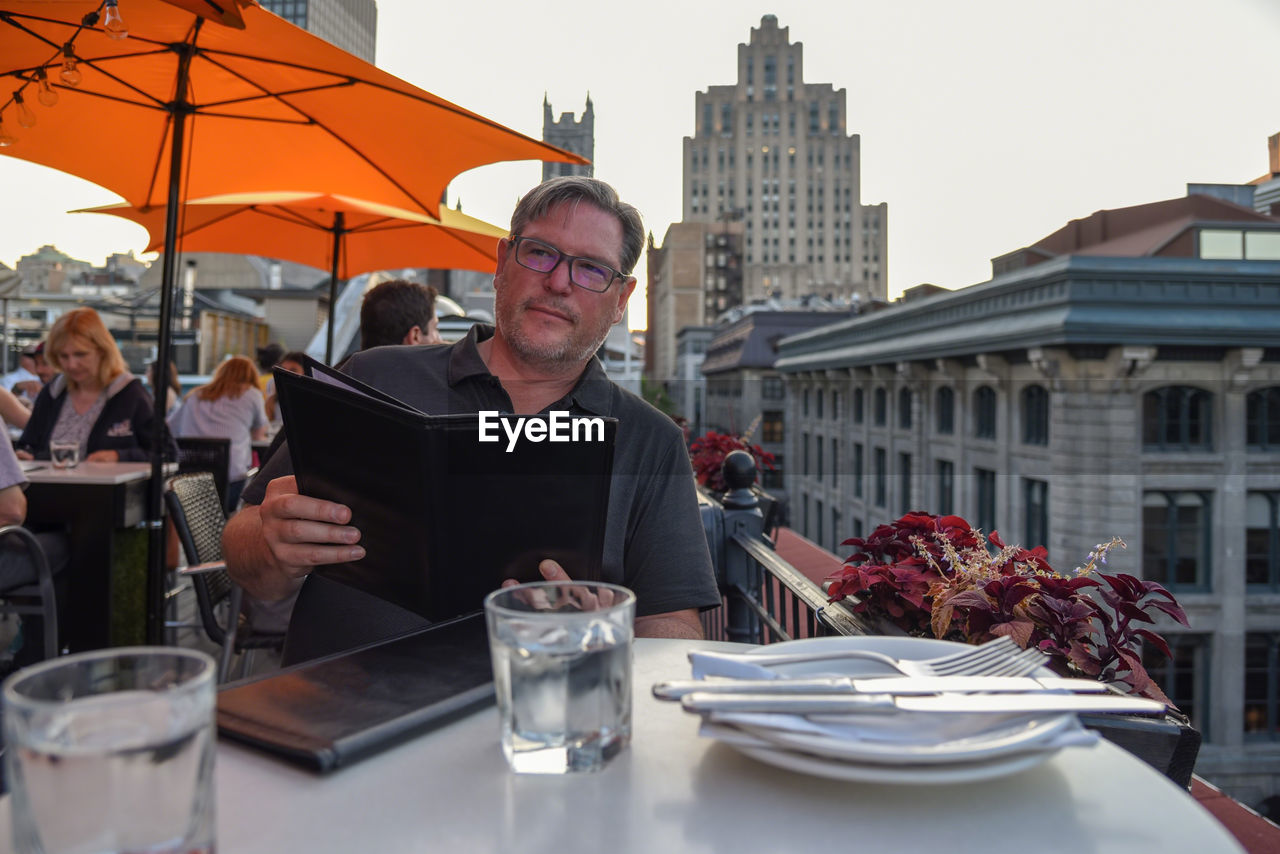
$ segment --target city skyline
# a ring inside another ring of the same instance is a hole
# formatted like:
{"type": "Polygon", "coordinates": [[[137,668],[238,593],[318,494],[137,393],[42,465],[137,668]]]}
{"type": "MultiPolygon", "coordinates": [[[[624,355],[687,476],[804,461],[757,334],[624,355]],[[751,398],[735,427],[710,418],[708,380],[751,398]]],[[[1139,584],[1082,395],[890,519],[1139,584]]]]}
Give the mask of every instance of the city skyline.
{"type": "MultiPolygon", "coordinates": [[[[681,215],[681,144],[695,127],[695,93],[735,81],[737,48],[768,13],[804,47],[805,76],[847,90],[848,132],[861,135],[863,204],[889,203],[889,297],[924,281],[955,289],[990,279],[990,258],[1012,251],[1098,209],[1123,207],[1183,195],[1186,183],[1245,183],[1265,173],[1267,136],[1280,130],[1280,118],[1255,96],[1280,82],[1274,56],[1280,30],[1280,9],[1266,0],[1223,0],[1210,10],[1192,0],[1086,0],[1068,5],[982,0],[961,8],[931,0],[893,4],[805,2],[750,10],[723,0],[692,5],[657,2],[640,17],[603,14],[597,5],[563,0],[538,8],[502,4],[501,12],[463,4],[427,10],[407,0],[380,0],[377,64],[424,88],[534,137],[540,136],[544,94],[557,109],[580,113],[589,92],[596,112],[596,173],[637,206],[657,240],[681,215]]],[[[88,183],[11,158],[0,157],[0,186],[10,203],[0,235],[0,262],[10,265],[47,242],[96,265],[110,252],[142,249],[146,236],[137,226],[63,213],[67,210],[115,201],[114,195],[88,183]]],[[[539,180],[540,163],[487,166],[456,178],[448,196],[472,215],[505,226],[517,197],[539,180]]],[[[632,327],[643,326],[643,266],[631,309],[632,327]]]]}

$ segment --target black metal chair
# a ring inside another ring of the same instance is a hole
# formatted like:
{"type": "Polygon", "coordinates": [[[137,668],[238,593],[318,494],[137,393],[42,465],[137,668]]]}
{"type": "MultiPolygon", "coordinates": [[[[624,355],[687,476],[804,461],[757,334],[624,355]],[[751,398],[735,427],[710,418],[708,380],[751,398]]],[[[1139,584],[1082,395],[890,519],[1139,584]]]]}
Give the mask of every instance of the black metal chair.
{"type": "Polygon", "coordinates": [[[165,495],[168,509],[189,565],[179,573],[191,577],[204,632],[211,641],[221,647],[218,680],[223,683],[228,676],[232,655],[242,654],[242,670],[247,669],[252,651],[259,649],[280,649],[285,634],[254,631],[250,625],[241,623],[240,615],[243,592],[227,573],[221,550],[221,537],[226,518],[213,474],[209,472],[193,472],[175,476],[169,480],[165,495]]]}
{"type": "Polygon", "coordinates": [[[227,438],[185,437],[177,437],[176,441],[178,448],[178,473],[206,471],[213,474],[217,489],[223,508],[229,511],[227,507],[230,449],[231,440],[227,438]]]}
{"type": "Polygon", "coordinates": [[[34,566],[36,576],[34,581],[0,591],[0,613],[12,613],[20,615],[41,615],[43,622],[44,658],[56,657],[59,650],[57,605],[52,571],[44,551],[35,535],[20,525],[0,526],[0,548],[8,549],[16,545],[10,540],[17,540],[16,546],[23,550],[34,566]]]}

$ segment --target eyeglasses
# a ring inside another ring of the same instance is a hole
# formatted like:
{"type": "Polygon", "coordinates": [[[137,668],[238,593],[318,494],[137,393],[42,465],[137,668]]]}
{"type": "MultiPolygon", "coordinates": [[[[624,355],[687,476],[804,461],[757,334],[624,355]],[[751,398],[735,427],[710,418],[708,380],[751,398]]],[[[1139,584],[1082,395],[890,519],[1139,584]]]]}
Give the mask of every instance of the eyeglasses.
{"type": "Polygon", "coordinates": [[[568,255],[550,244],[533,238],[516,235],[509,238],[515,249],[515,259],[521,266],[539,273],[551,273],[563,260],[569,263],[569,279],[574,285],[596,293],[605,293],[616,278],[625,278],[622,273],[603,263],[590,258],[568,255]]]}

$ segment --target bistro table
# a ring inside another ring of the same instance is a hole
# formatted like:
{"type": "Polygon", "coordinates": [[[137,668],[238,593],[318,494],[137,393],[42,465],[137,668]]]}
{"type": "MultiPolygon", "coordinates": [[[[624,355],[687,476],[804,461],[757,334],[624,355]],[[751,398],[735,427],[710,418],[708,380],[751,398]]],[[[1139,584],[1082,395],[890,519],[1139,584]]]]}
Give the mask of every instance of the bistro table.
{"type": "MultiPolygon", "coordinates": [[[[1004,778],[968,785],[884,785],[833,781],[771,768],[697,735],[698,721],[674,704],[653,700],[649,687],[658,680],[688,676],[687,650],[696,647],[734,648],[739,645],[641,639],[635,645],[634,743],[600,773],[563,776],[520,776],[509,773],[499,748],[496,710],[491,708],[324,777],[223,740],[217,748],[218,849],[238,854],[304,852],[549,852],[776,852],[820,848],[861,851],[1099,852],[1168,854],[1242,851],[1233,838],[1189,794],[1136,758],[1110,743],[1068,748],[1037,767],[1004,778]]],[[[0,839],[7,838],[8,800],[0,801],[0,839]]]]}
{"type": "MultiPolygon", "coordinates": [[[[83,462],[71,469],[55,469],[48,461],[24,462],[29,485],[26,490],[28,527],[65,526],[69,533],[68,591],[61,624],[63,641],[73,652],[144,641],[145,634],[147,532],[140,526],[146,519],[151,462],[83,462]]],[[[167,464],[166,473],[176,471],[176,464],[167,464]]]]}

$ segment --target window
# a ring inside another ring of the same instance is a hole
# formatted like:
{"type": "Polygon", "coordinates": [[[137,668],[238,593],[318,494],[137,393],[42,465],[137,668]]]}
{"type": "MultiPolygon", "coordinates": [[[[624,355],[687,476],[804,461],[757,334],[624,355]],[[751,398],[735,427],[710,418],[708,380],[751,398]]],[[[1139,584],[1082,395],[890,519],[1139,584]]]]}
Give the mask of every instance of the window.
{"type": "Polygon", "coordinates": [[[766,443],[780,443],[784,441],[784,425],[785,421],[783,411],[764,411],[762,415],[761,432],[761,440],[766,443]]]}
{"type": "Polygon", "coordinates": [[[873,415],[875,426],[884,426],[887,419],[887,391],[882,387],[877,387],[874,392],[873,415]]]}
{"type": "Polygon", "coordinates": [[[853,392],[853,422],[859,424],[863,423],[864,417],[864,393],[862,388],[856,388],[853,392]]]}
{"type": "Polygon", "coordinates": [[[783,489],[784,454],[774,454],[774,468],[771,469],[766,466],[760,474],[760,481],[762,488],[768,490],[783,489]]]}
{"type": "Polygon", "coordinates": [[[948,435],[954,434],[954,421],[955,397],[953,389],[949,387],[943,387],[938,389],[935,396],[936,400],[936,429],[939,434],[948,435]]]}
{"type": "Polygon", "coordinates": [[[874,504],[882,507],[886,505],[887,482],[886,461],[886,451],[882,448],[875,448],[874,453],[874,468],[873,472],[874,482],[874,504]]]}
{"type": "Polygon", "coordinates": [[[822,436],[815,436],[814,441],[816,452],[816,465],[814,473],[816,481],[822,481],[824,472],[824,449],[825,443],[822,436]]]}
{"type": "Polygon", "coordinates": [[[808,495],[802,495],[803,521],[803,527],[802,534],[808,538],[810,531],[810,500],[808,495]]]}
{"type": "Polygon", "coordinates": [[[1194,588],[1207,589],[1210,548],[1209,523],[1210,502],[1207,493],[1152,491],[1144,494],[1143,513],[1143,577],[1158,581],[1170,588],[1194,588]]]}
{"type": "Polygon", "coordinates": [[[990,534],[996,527],[996,472],[980,468],[974,468],[976,493],[975,497],[977,526],[984,534],[990,534]]]}
{"type": "Polygon", "coordinates": [[[1280,527],[1277,522],[1280,509],[1280,492],[1249,492],[1246,499],[1245,556],[1246,583],[1250,585],[1280,588],[1280,527]]]}
{"type": "Polygon", "coordinates": [[[1039,546],[1048,546],[1048,482],[1031,479],[1023,479],[1024,512],[1025,516],[1023,547],[1030,549],[1039,546]]]}
{"type": "Polygon", "coordinates": [[[1143,396],[1143,442],[1145,450],[1183,450],[1200,449],[1207,450],[1211,448],[1211,432],[1210,428],[1212,397],[1209,392],[1189,386],[1168,386],[1148,392],[1143,396]]]}
{"type": "Polygon", "coordinates": [[[937,512],[942,515],[949,515],[954,513],[954,465],[951,461],[943,460],[936,460],[937,480],[937,512]]]}
{"type": "Polygon", "coordinates": [[[825,390],[821,389],[817,391],[816,400],[816,417],[823,420],[824,416],[826,394],[825,390]]]}
{"type": "Polygon", "coordinates": [[[899,390],[898,399],[898,420],[900,429],[909,430],[912,426],[912,404],[913,396],[911,390],[905,387],[899,390]]]}
{"type": "Polygon", "coordinates": [[[863,445],[859,443],[855,443],[853,447],[853,474],[854,482],[853,484],[855,497],[861,498],[864,493],[863,481],[864,475],[864,449],[863,445]]]}
{"type": "Polygon", "coordinates": [[[832,551],[835,551],[846,537],[842,534],[841,527],[841,515],[837,507],[831,507],[831,521],[832,551]]]}
{"type": "Polygon", "coordinates": [[[830,440],[830,469],[833,481],[840,475],[839,465],[839,446],[837,437],[832,436],[830,440]]]}
{"type": "Polygon", "coordinates": [[[783,381],[781,377],[775,376],[764,376],[761,381],[761,397],[765,399],[774,400],[779,400],[783,399],[785,394],[783,381]]]}
{"type": "Polygon", "coordinates": [[[802,450],[802,474],[806,475],[810,473],[809,463],[810,465],[809,446],[809,435],[806,433],[801,436],[802,450]]]}
{"type": "Polygon", "coordinates": [[[821,546],[824,539],[824,506],[822,500],[816,500],[815,505],[815,519],[814,534],[813,538],[814,542],[821,546]]]}
{"type": "Polygon", "coordinates": [[[831,416],[834,421],[839,421],[842,415],[841,409],[842,399],[841,391],[836,390],[832,392],[831,405],[831,416]]]}
{"type": "Polygon", "coordinates": [[[912,463],[912,455],[905,453],[899,453],[898,460],[900,487],[900,513],[905,514],[915,509],[913,506],[911,485],[912,463]]]}
{"type": "Polygon", "coordinates": [[[1044,446],[1048,444],[1049,420],[1049,396],[1046,389],[1039,385],[1032,385],[1023,389],[1021,396],[1022,435],[1024,444],[1044,446]]]}
{"type": "Polygon", "coordinates": [[[974,436],[978,438],[996,439],[996,393],[991,387],[983,385],[976,389],[973,395],[974,418],[973,422],[974,436]]]}
{"type": "Polygon", "coordinates": [[[1280,738],[1280,710],[1278,700],[1280,696],[1280,634],[1272,632],[1248,632],[1245,637],[1244,733],[1247,740],[1275,740],[1280,738]]]}
{"type": "Polygon", "coordinates": [[[1250,392],[1246,399],[1246,443],[1249,447],[1260,450],[1280,449],[1280,387],[1271,387],[1250,392]]]}
{"type": "Polygon", "coordinates": [[[802,415],[808,418],[810,406],[810,391],[807,387],[803,392],[802,397],[802,415]]]}
{"type": "Polygon", "coordinates": [[[1166,634],[1165,638],[1173,654],[1172,658],[1167,657],[1153,645],[1143,644],[1143,667],[1174,704],[1190,718],[1193,726],[1206,734],[1208,729],[1207,711],[1208,683],[1208,642],[1205,636],[1197,634],[1166,634]]]}

